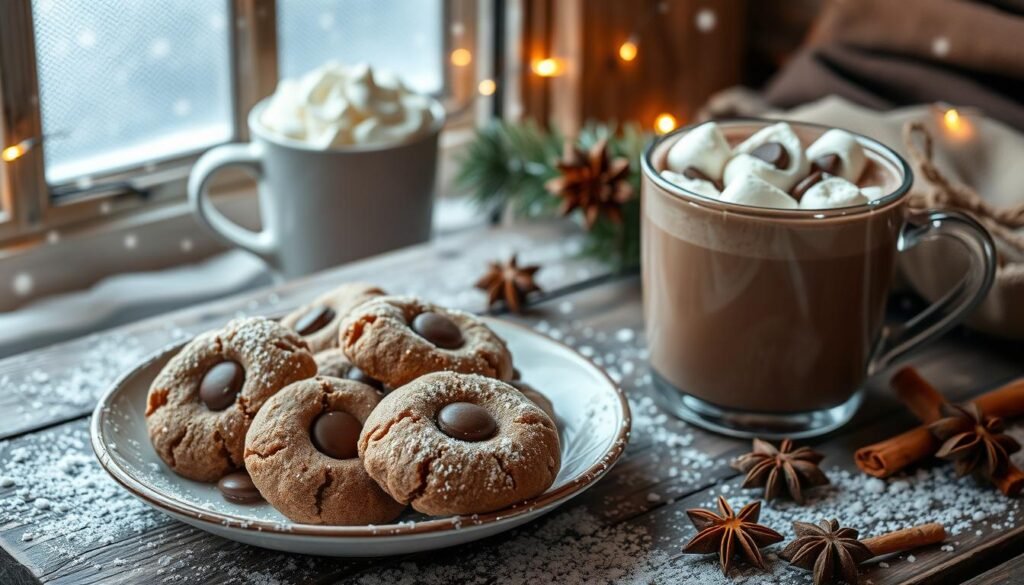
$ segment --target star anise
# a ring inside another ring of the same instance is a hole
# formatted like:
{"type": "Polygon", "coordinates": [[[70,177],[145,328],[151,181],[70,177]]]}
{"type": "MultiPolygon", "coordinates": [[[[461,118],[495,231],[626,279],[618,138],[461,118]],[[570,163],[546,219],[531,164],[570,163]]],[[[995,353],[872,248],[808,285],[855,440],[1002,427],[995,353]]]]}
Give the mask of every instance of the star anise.
{"type": "Polygon", "coordinates": [[[752,452],[743,455],[732,461],[732,467],[747,474],[742,488],[764,487],[764,500],[769,501],[787,491],[791,498],[798,503],[804,504],[804,490],[815,487],[828,484],[830,480],[817,466],[825,456],[805,446],[794,450],[792,440],[785,439],[778,448],[765,441],[754,439],[752,452]]]}
{"type": "Polygon", "coordinates": [[[699,532],[683,547],[682,553],[705,554],[718,552],[723,574],[727,574],[735,556],[740,556],[753,565],[765,571],[766,566],[759,548],[779,542],[784,538],[778,532],[757,523],[760,512],[760,501],[751,502],[735,514],[723,496],[719,496],[717,503],[720,514],[704,509],[692,509],[685,511],[699,532]]]}
{"type": "Polygon", "coordinates": [[[832,581],[839,577],[844,581],[852,585],[856,585],[858,578],[858,564],[874,556],[870,549],[857,539],[859,535],[856,529],[839,527],[838,520],[823,520],[817,525],[801,522],[792,522],[797,538],[786,546],[780,555],[794,566],[813,571],[814,584],[819,585],[832,581]]]}
{"type": "Polygon", "coordinates": [[[541,290],[534,280],[535,273],[541,268],[536,265],[518,267],[517,256],[514,255],[505,263],[491,262],[487,273],[475,283],[475,287],[486,292],[488,308],[499,301],[503,301],[511,311],[519,313],[529,293],[541,290]]]}
{"type": "Polygon", "coordinates": [[[585,154],[571,142],[566,143],[562,160],[556,165],[562,175],[548,180],[545,186],[550,193],[563,199],[560,209],[562,216],[577,208],[581,209],[588,229],[592,227],[600,215],[604,215],[616,222],[622,222],[621,206],[632,198],[633,191],[628,179],[630,162],[626,157],[609,158],[607,139],[601,139],[585,154]]]}
{"type": "Polygon", "coordinates": [[[944,404],[941,411],[943,417],[928,426],[932,434],[944,442],[936,453],[938,457],[952,461],[958,477],[971,473],[990,479],[1004,475],[1009,465],[1009,455],[1020,450],[1021,445],[1011,437],[1003,433],[1004,428],[1002,419],[995,417],[985,416],[974,403],[963,406],[944,404]]]}

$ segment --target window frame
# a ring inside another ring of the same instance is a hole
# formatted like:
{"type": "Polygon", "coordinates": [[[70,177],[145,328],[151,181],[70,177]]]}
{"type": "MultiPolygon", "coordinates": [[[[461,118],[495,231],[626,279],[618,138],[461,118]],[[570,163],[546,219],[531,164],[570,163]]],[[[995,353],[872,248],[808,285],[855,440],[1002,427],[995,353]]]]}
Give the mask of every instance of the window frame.
{"type": "MultiPolygon", "coordinates": [[[[187,179],[192,166],[205,149],[176,156],[139,167],[91,176],[94,187],[79,189],[65,200],[54,200],[53,194],[74,184],[47,185],[44,162],[45,140],[41,140],[42,128],[31,0],[9,0],[0,5],[0,61],[0,146],[28,143],[34,144],[18,159],[0,165],[0,248],[41,241],[47,233],[80,226],[94,227],[117,217],[140,215],[158,201],[184,203],[187,179]]],[[[274,91],[278,78],[277,0],[228,0],[230,46],[233,142],[248,140],[247,114],[258,101],[274,91]]],[[[472,120],[476,77],[468,72],[454,71],[447,59],[452,47],[451,18],[459,17],[469,24],[462,40],[473,44],[476,65],[464,69],[479,70],[482,60],[478,40],[479,16],[485,12],[477,4],[488,5],[497,0],[442,0],[442,55],[443,59],[442,96],[450,115],[449,125],[465,127],[464,120],[472,120]],[[470,83],[458,83],[463,78],[470,78],[470,83]]],[[[236,179],[234,185],[244,184],[236,179]]]]}

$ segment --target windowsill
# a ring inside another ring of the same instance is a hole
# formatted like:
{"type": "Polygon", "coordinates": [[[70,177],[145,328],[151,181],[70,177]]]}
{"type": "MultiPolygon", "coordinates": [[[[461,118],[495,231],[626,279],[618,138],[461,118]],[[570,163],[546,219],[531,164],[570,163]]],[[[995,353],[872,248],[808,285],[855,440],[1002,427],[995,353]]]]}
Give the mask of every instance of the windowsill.
{"type": "MultiPolygon", "coordinates": [[[[197,222],[183,194],[167,201],[149,203],[143,208],[88,221],[81,224],[0,249],[0,314],[55,294],[85,289],[114,274],[160,270],[201,261],[229,248],[197,222]]],[[[474,137],[470,125],[460,125],[445,130],[442,136],[438,194],[435,204],[435,233],[444,233],[483,223],[486,219],[462,199],[450,196],[457,153],[474,137]]],[[[214,198],[218,208],[232,220],[249,229],[259,229],[259,212],[252,181],[239,183],[237,179],[229,186],[215,191],[214,198]]]]}

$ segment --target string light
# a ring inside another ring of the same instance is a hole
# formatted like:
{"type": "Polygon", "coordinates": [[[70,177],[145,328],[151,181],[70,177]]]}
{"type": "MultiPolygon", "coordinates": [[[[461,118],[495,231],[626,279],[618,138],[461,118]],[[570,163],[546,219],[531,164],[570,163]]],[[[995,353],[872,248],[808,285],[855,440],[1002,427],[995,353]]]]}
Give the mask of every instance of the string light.
{"type": "Polygon", "coordinates": [[[0,153],[0,157],[7,162],[11,162],[21,157],[27,150],[20,144],[16,144],[5,148],[0,153]]]}
{"type": "Polygon", "coordinates": [[[637,56],[638,50],[638,46],[634,38],[631,37],[624,42],[619,46],[618,53],[621,60],[625,62],[632,62],[637,56]]]}
{"type": "Polygon", "coordinates": [[[533,62],[531,67],[534,73],[542,77],[553,77],[562,73],[562,63],[560,60],[553,58],[545,58],[533,62]]]}
{"type": "Polygon", "coordinates": [[[479,82],[478,86],[478,90],[481,95],[486,96],[490,96],[494,94],[496,90],[496,84],[494,80],[490,79],[484,79],[479,82]]]}
{"type": "Polygon", "coordinates": [[[458,48],[453,50],[450,56],[451,63],[458,67],[463,67],[469,65],[472,61],[472,54],[468,49],[462,48],[458,48]]]}
{"type": "Polygon", "coordinates": [[[671,113],[661,113],[655,118],[654,127],[655,131],[659,134],[665,134],[675,129],[678,125],[677,120],[671,113]]]}
{"type": "Polygon", "coordinates": [[[956,132],[961,129],[962,121],[959,113],[955,108],[951,108],[946,110],[943,116],[943,120],[947,129],[956,132]]]}

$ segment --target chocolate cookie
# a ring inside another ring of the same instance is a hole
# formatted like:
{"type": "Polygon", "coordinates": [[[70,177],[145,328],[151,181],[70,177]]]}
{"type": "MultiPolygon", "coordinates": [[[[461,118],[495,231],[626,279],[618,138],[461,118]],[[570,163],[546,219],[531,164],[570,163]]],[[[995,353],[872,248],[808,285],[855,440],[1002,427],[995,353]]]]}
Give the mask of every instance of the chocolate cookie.
{"type": "Polygon", "coordinates": [[[503,341],[481,321],[468,313],[446,309],[411,297],[381,297],[365,303],[352,312],[342,324],[340,334],[341,348],[353,363],[369,375],[395,389],[425,374],[440,371],[474,373],[503,380],[510,379],[513,371],[511,356],[503,341]]]}
{"type": "Polygon", "coordinates": [[[314,355],[318,368],[317,375],[358,381],[373,387],[382,392],[386,391],[384,384],[378,380],[369,376],[350,361],[340,348],[332,348],[320,352],[314,355]]]}
{"type": "Polygon", "coordinates": [[[374,389],[359,382],[319,376],[292,384],[272,397],[254,419],[246,438],[245,463],[253,481],[265,499],[291,520],[304,523],[338,525],[357,525],[386,523],[396,518],[404,508],[385,493],[367,474],[357,454],[357,441],[363,423],[378,404],[381,395],[374,389]]]}
{"type": "Polygon", "coordinates": [[[367,472],[393,498],[427,514],[436,515],[483,513],[500,509],[541,494],[553,483],[560,466],[559,438],[552,420],[520,392],[506,383],[485,376],[440,372],[426,375],[388,394],[366,420],[359,441],[359,452],[367,472]]]}
{"type": "Polygon", "coordinates": [[[262,318],[245,318],[231,321],[223,329],[199,335],[170,360],[150,386],[145,416],[149,436],[156,451],[163,461],[177,473],[194,480],[212,482],[242,465],[245,436],[252,418],[271,395],[292,382],[316,375],[316,364],[305,343],[291,331],[272,321],[262,318]]]}
{"type": "Polygon", "coordinates": [[[311,303],[291,312],[280,320],[282,324],[302,336],[314,353],[330,348],[338,346],[338,333],[339,325],[350,311],[365,301],[386,294],[380,288],[366,283],[350,283],[341,286],[319,297],[311,303]]]}

